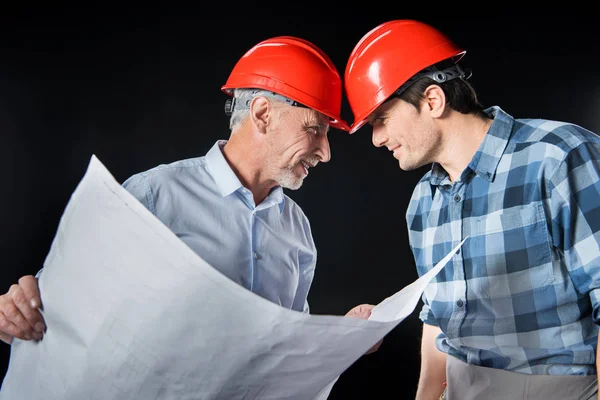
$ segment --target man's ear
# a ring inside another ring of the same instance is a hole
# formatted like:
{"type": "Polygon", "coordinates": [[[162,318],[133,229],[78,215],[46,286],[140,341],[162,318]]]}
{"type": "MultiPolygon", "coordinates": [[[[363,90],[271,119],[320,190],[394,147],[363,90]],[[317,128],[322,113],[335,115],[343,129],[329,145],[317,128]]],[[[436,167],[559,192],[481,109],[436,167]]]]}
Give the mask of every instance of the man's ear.
{"type": "Polygon", "coordinates": [[[258,97],[253,98],[250,105],[250,116],[252,120],[258,131],[262,133],[266,133],[270,118],[271,118],[272,110],[271,104],[269,102],[266,98],[261,96],[256,96],[258,97]]]}
{"type": "Polygon", "coordinates": [[[430,114],[434,118],[439,118],[443,115],[446,108],[446,100],[444,91],[442,90],[440,86],[434,84],[427,87],[424,92],[426,107],[430,114]]]}

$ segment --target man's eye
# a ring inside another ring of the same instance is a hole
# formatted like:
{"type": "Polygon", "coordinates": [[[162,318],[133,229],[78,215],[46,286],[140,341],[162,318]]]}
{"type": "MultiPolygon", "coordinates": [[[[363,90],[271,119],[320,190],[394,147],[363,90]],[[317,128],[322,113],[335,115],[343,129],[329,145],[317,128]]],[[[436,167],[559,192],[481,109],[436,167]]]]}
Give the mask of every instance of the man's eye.
{"type": "Polygon", "coordinates": [[[314,127],[308,127],[307,130],[307,132],[314,135],[318,135],[319,131],[318,128],[314,127]]]}
{"type": "Polygon", "coordinates": [[[385,123],[386,117],[382,116],[371,119],[372,120],[368,122],[373,126],[378,125],[385,123]]]}

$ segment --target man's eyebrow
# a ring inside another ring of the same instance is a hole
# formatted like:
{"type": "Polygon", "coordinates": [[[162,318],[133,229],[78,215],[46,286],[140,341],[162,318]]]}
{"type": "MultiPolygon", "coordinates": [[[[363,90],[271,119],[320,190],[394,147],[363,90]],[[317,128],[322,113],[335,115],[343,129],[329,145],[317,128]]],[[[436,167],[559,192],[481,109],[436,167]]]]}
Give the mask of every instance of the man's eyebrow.
{"type": "Polygon", "coordinates": [[[330,126],[328,122],[320,122],[319,120],[316,120],[312,121],[308,124],[306,124],[310,127],[316,128],[320,131],[326,130],[324,131],[327,132],[328,132],[330,128],[330,126]]]}
{"type": "Polygon", "coordinates": [[[379,110],[375,110],[370,114],[368,115],[367,120],[368,122],[372,122],[372,121],[381,117],[382,114],[383,116],[383,112],[379,110]]]}
{"type": "Polygon", "coordinates": [[[327,123],[317,123],[319,130],[325,130],[325,132],[328,132],[330,128],[330,125],[327,123]]]}

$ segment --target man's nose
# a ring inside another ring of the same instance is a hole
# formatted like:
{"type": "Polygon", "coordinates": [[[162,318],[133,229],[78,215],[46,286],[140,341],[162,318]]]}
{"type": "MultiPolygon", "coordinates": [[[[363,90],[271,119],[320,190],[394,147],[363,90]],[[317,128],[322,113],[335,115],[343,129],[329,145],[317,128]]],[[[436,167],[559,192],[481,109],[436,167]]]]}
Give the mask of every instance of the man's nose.
{"type": "Polygon", "coordinates": [[[378,127],[373,127],[372,140],[373,143],[375,147],[382,147],[387,140],[387,136],[384,133],[382,128],[378,127]]]}

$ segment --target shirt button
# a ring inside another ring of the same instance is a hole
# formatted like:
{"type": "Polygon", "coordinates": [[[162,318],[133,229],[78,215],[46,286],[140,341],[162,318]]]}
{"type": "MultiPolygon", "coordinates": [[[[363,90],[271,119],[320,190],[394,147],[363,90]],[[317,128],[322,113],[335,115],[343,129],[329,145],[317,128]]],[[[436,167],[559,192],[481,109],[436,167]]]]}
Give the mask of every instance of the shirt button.
{"type": "Polygon", "coordinates": [[[258,253],[256,252],[255,253],[254,251],[253,256],[256,261],[259,257],[258,253]]]}
{"type": "Polygon", "coordinates": [[[455,195],[454,199],[457,203],[458,202],[461,200],[461,196],[457,194],[458,195],[455,195]]]}
{"type": "Polygon", "coordinates": [[[463,301],[459,299],[456,303],[456,304],[460,309],[463,305],[463,301]]]}
{"type": "Polygon", "coordinates": [[[460,254],[461,251],[459,247],[456,252],[457,255],[460,254]]]}

